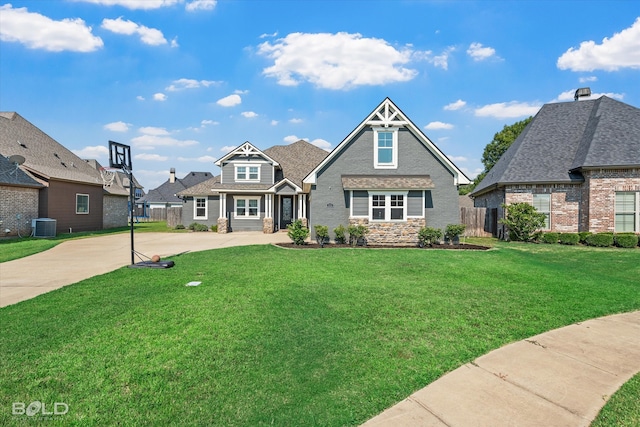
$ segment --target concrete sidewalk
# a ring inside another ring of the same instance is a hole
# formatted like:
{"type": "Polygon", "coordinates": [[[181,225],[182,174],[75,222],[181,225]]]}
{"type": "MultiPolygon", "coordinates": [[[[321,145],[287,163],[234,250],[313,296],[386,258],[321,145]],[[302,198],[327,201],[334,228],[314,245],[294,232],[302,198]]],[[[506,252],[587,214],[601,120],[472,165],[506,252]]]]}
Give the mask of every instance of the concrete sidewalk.
{"type": "MultiPolygon", "coordinates": [[[[0,307],[7,306],[91,277],[109,272],[131,263],[130,233],[121,233],[66,241],[49,250],[24,258],[0,264],[0,307]]],[[[188,251],[192,252],[225,247],[286,242],[290,241],[286,233],[265,234],[258,232],[236,232],[224,234],[203,232],[201,233],[138,233],[134,235],[135,250],[149,257],[155,254],[165,257],[188,251]]]]}
{"type": "Polygon", "coordinates": [[[640,370],[640,311],[586,321],[544,333],[500,348],[447,374],[364,424],[368,427],[430,426],[434,427],[479,426],[495,427],[500,426],[536,427],[571,426],[589,426],[611,395],[623,384],[640,370]]]}

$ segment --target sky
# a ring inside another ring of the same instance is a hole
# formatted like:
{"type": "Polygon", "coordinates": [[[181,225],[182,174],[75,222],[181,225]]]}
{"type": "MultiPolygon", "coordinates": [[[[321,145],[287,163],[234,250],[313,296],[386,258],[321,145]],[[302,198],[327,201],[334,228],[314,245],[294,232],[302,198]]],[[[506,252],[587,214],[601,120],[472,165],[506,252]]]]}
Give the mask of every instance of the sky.
{"type": "Polygon", "coordinates": [[[93,158],[108,166],[108,140],[130,145],[135,176],[148,191],[167,180],[172,167],[180,178],[191,171],[220,172],[213,162],[247,140],[262,150],[303,139],[331,151],[388,96],[470,179],[483,170],[481,160],[483,149],[502,128],[535,114],[544,103],[572,101],[576,88],[591,87],[592,98],[604,95],[640,108],[640,2],[633,0],[583,1],[321,0],[0,0],[0,111],[15,111],[81,158],[93,158]]]}

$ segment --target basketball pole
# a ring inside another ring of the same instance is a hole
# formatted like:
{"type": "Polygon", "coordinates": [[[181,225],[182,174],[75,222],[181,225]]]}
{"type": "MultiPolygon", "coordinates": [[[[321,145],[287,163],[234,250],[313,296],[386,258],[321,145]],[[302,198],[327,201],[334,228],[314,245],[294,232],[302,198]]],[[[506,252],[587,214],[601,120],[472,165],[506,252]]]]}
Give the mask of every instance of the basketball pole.
{"type": "Polygon", "coordinates": [[[130,196],[129,194],[130,202],[130,229],[131,251],[131,264],[134,265],[135,263],[134,237],[134,188],[132,168],[127,171],[129,182],[130,196]]]}

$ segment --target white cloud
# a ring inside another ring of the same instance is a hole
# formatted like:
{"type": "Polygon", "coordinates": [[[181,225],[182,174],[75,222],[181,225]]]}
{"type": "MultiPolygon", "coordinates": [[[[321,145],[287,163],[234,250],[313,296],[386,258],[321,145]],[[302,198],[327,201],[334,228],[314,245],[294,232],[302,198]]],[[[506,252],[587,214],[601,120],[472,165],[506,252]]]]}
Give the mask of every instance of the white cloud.
{"type": "Polygon", "coordinates": [[[303,139],[304,138],[300,138],[294,135],[290,135],[283,138],[283,141],[289,144],[296,142],[301,139],[303,139]]]}
{"type": "Polygon", "coordinates": [[[168,91],[177,91],[187,89],[196,89],[202,87],[208,87],[221,83],[216,81],[204,80],[200,80],[181,78],[183,79],[174,80],[171,85],[165,88],[168,91]]]}
{"type": "Polygon", "coordinates": [[[263,39],[266,38],[270,38],[277,37],[278,33],[277,31],[271,34],[264,33],[259,36],[259,38],[263,39]]]}
{"type": "Polygon", "coordinates": [[[310,141],[311,144],[323,149],[327,151],[329,151],[331,150],[331,146],[332,144],[325,140],[321,139],[316,139],[312,141],[310,141]]]}
{"type": "Polygon", "coordinates": [[[220,123],[216,121],[212,120],[206,120],[206,119],[201,121],[201,127],[205,127],[211,125],[219,125],[220,123]]]}
{"type": "Polygon", "coordinates": [[[167,161],[169,157],[167,156],[163,156],[156,154],[143,153],[139,154],[135,154],[134,159],[153,161],[167,161]]]}
{"type": "Polygon", "coordinates": [[[116,34],[131,35],[138,35],[143,43],[154,46],[167,44],[167,41],[164,37],[161,31],[141,25],[140,25],[128,20],[124,20],[120,17],[116,19],[103,19],[101,27],[116,34]]]}
{"type": "Polygon", "coordinates": [[[121,6],[132,10],[141,9],[156,9],[169,6],[172,6],[183,1],[184,0],[73,0],[79,2],[84,2],[108,6],[121,6]]]}
{"type": "Polygon", "coordinates": [[[461,167],[462,172],[470,179],[472,180],[476,178],[484,169],[482,168],[476,168],[472,170],[469,170],[471,169],[465,167],[461,167]]]}
{"type": "Polygon", "coordinates": [[[194,0],[188,3],[187,2],[185,9],[190,12],[201,10],[213,10],[217,4],[217,0],[194,0]]]}
{"type": "Polygon", "coordinates": [[[178,40],[177,42],[178,37],[176,35],[171,41],[170,45],[172,48],[176,48],[179,47],[178,40]]]}
{"type": "Polygon", "coordinates": [[[557,61],[557,67],[562,70],[581,71],[586,71],[590,72],[595,70],[616,71],[622,68],[627,68],[636,69],[640,68],[640,17],[638,17],[632,25],[618,33],[616,33],[610,38],[605,37],[601,44],[597,44],[593,41],[585,41],[580,44],[579,48],[569,48],[565,53],[561,55],[557,61]]]}
{"type": "Polygon", "coordinates": [[[449,159],[455,162],[467,162],[468,160],[468,158],[464,156],[448,156],[449,159]]]}
{"type": "Polygon", "coordinates": [[[140,101],[144,101],[146,99],[142,96],[138,95],[137,97],[136,95],[136,99],[140,101]]]}
{"type": "Polygon", "coordinates": [[[258,116],[258,114],[252,111],[245,111],[247,112],[242,112],[241,115],[246,118],[254,118],[258,116]]]}
{"type": "Polygon", "coordinates": [[[206,156],[202,156],[194,158],[178,157],[177,160],[180,161],[188,161],[193,162],[193,161],[197,162],[206,163],[212,163],[216,161],[218,159],[211,156],[205,155],[206,156]]]}
{"type": "MultiPolygon", "coordinates": [[[[557,102],[574,101],[575,94],[576,88],[568,91],[563,92],[550,102],[557,102]]],[[[598,93],[592,92],[591,97],[580,97],[581,100],[591,99],[595,99],[599,98],[604,95],[610,98],[622,100],[624,98],[624,94],[610,93],[598,93]]]]}
{"type": "Polygon", "coordinates": [[[448,130],[453,128],[454,126],[451,124],[438,121],[434,121],[424,126],[424,129],[431,130],[448,130]]]}
{"type": "Polygon", "coordinates": [[[157,136],[165,136],[170,135],[170,132],[165,129],[166,128],[154,127],[141,127],[140,129],[139,127],[139,132],[143,134],[157,136]]]}
{"type": "Polygon", "coordinates": [[[585,83],[594,82],[598,80],[599,79],[595,76],[586,76],[584,77],[580,77],[579,80],[580,83],[585,83]]]}
{"type": "Polygon", "coordinates": [[[109,123],[103,126],[104,129],[107,130],[114,132],[127,132],[129,129],[130,124],[128,124],[122,121],[119,121],[115,122],[109,123]]]}
{"type": "Polygon", "coordinates": [[[412,57],[417,60],[424,60],[432,64],[436,67],[439,67],[445,70],[448,70],[448,58],[456,49],[455,47],[451,46],[445,49],[440,55],[433,55],[431,51],[418,51],[413,53],[412,57]]]}
{"type": "Polygon", "coordinates": [[[240,96],[236,94],[233,94],[226,97],[219,99],[216,103],[221,106],[226,107],[232,107],[241,104],[242,100],[240,96]]]}
{"type": "Polygon", "coordinates": [[[363,35],[340,32],[335,34],[325,33],[310,34],[304,33],[292,33],[272,43],[264,42],[258,46],[258,53],[274,60],[273,65],[264,69],[263,74],[277,79],[278,84],[285,86],[296,86],[305,80],[320,88],[342,90],[365,85],[383,85],[388,83],[409,81],[418,74],[416,70],[404,67],[411,60],[411,50],[407,48],[398,50],[382,39],[361,37],[363,35]]]}
{"type": "Polygon", "coordinates": [[[235,146],[224,146],[219,150],[224,153],[228,153],[235,149],[237,147],[235,146]]]}
{"type": "Polygon", "coordinates": [[[82,159],[107,159],[109,154],[109,149],[105,146],[87,146],[79,150],[72,150],[72,152],[82,159]]]}
{"type": "Polygon", "coordinates": [[[86,25],[84,21],[78,18],[74,19],[69,18],[58,21],[53,20],[41,14],[28,12],[27,8],[13,8],[11,4],[0,5],[0,40],[8,42],[18,42],[31,49],[41,49],[54,52],[68,51],[81,52],[91,52],[103,47],[103,42],[101,38],[93,35],[91,27],[86,25]]]}
{"type": "Polygon", "coordinates": [[[293,118],[289,120],[289,123],[296,124],[303,123],[304,121],[303,119],[297,118],[293,118]]]}
{"type": "Polygon", "coordinates": [[[459,99],[460,100],[458,100],[443,107],[444,110],[453,111],[458,110],[466,106],[466,102],[459,99]]]}
{"type": "Polygon", "coordinates": [[[140,149],[146,150],[153,149],[160,146],[171,147],[184,147],[197,145],[199,141],[191,140],[179,140],[169,136],[146,134],[136,137],[131,140],[134,146],[140,149]]]}
{"type": "Polygon", "coordinates": [[[498,103],[486,105],[475,110],[475,115],[481,117],[506,118],[515,118],[535,115],[541,107],[541,104],[531,104],[522,102],[512,101],[505,103],[498,103]]]}
{"type": "Polygon", "coordinates": [[[280,123],[276,120],[271,120],[270,124],[273,126],[279,125],[277,124],[280,123]]]}
{"type": "Polygon", "coordinates": [[[494,48],[483,46],[481,43],[473,42],[466,51],[468,55],[472,57],[474,61],[480,61],[485,60],[494,56],[496,52],[494,48]]]}
{"type": "Polygon", "coordinates": [[[153,100],[157,101],[162,102],[167,100],[167,96],[165,94],[161,93],[157,93],[153,95],[153,100]]]}

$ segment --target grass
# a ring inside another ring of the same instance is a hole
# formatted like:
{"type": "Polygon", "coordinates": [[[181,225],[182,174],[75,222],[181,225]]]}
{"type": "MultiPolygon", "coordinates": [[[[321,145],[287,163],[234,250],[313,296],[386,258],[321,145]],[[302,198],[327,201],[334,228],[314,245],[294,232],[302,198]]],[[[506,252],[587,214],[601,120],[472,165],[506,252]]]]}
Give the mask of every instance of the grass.
{"type": "Polygon", "coordinates": [[[591,425],[591,427],[635,427],[640,426],[640,372],[621,387],[609,400],[591,425]]]}
{"type": "MultiPolygon", "coordinates": [[[[599,316],[640,309],[639,250],[631,250],[497,243],[497,251],[377,250],[345,249],[297,251],[265,246],[229,248],[177,256],[174,269],[158,271],[123,268],[0,310],[0,408],[10,408],[13,402],[65,402],[70,411],[59,418],[66,425],[218,425],[222,426],[305,425],[341,426],[359,424],[455,368],[505,344],[552,329],[599,316]],[[200,287],[184,287],[189,281],[203,281],[200,287]]],[[[0,411],[0,425],[21,424],[26,417],[0,411]]]]}
{"type": "MultiPolygon", "coordinates": [[[[50,238],[37,238],[33,237],[0,239],[0,263],[24,257],[47,250],[67,240],[90,237],[109,234],[129,232],[131,227],[122,227],[95,231],[68,233],[61,233],[54,237],[50,238]]],[[[156,232],[179,231],[167,229],[166,220],[162,222],[143,222],[134,224],[135,232],[156,232]]]]}

